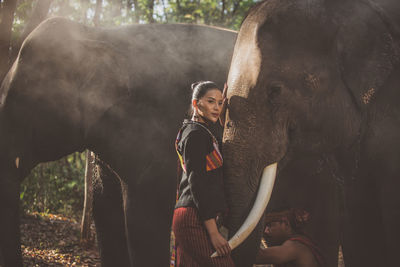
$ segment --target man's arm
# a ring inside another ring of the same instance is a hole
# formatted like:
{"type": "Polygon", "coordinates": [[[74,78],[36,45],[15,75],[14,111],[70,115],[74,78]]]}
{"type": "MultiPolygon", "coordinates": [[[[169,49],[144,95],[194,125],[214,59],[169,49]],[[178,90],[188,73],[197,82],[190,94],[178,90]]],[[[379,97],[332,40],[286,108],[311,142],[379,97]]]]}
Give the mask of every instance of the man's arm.
{"type": "Polygon", "coordinates": [[[289,240],[284,242],[281,246],[275,246],[262,249],[260,249],[256,258],[256,263],[259,264],[281,264],[290,262],[295,260],[298,259],[299,252],[295,242],[289,240]]]}

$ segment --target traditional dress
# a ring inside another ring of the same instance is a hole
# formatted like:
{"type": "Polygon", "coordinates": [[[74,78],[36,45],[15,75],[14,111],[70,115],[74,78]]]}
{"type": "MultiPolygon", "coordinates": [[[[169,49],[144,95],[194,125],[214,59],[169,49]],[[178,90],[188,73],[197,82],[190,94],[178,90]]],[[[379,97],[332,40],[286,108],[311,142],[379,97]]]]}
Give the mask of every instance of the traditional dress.
{"type": "Polygon", "coordinates": [[[205,124],[186,120],[178,134],[176,142],[176,148],[183,172],[178,191],[178,198],[174,213],[172,229],[175,237],[176,255],[176,266],[194,267],[219,266],[235,266],[230,256],[211,258],[210,256],[214,250],[207,232],[203,224],[205,220],[221,216],[227,211],[223,187],[222,172],[222,168],[223,161],[217,139],[205,124]]]}

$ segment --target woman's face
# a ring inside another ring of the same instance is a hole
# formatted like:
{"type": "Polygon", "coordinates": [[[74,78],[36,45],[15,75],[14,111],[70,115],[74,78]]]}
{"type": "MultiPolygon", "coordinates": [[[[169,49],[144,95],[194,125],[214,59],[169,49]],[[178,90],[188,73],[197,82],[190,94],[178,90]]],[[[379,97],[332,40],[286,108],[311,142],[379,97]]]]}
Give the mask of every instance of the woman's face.
{"type": "Polygon", "coordinates": [[[218,119],[222,110],[223,98],[221,91],[217,89],[211,89],[201,98],[197,101],[197,105],[193,106],[198,114],[203,117],[215,123],[218,119]]]}

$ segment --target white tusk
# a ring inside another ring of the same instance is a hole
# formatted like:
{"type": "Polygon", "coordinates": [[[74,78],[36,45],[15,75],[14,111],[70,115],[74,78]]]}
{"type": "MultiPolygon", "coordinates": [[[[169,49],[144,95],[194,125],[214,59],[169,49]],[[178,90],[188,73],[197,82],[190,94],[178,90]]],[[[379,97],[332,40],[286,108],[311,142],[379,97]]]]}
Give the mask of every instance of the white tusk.
{"type": "Polygon", "coordinates": [[[15,163],[17,170],[19,167],[20,158],[18,156],[15,160],[15,163]]]}
{"type": "MultiPolygon", "coordinates": [[[[232,238],[228,242],[232,250],[241,244],[250,234],[254,229],[258,223],[265,210],[268,203],[270,199],[275,180],[277,168],[277,163],[273,163],[265,168],[262,175],[259,188],[256,199],[254,203],[253,207],[248,216],[243,224],[232,238]]],[[[214,252],[210,257],[214,257],[218,256],[218,252],[214,252]]]]}

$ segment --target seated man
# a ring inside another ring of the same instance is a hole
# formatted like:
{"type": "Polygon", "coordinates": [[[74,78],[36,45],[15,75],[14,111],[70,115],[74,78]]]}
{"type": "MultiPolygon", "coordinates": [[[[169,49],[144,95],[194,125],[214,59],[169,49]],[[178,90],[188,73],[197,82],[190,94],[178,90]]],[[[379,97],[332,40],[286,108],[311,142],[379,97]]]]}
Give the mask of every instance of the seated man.
{"type": "Polygon", "coordinates": [[[308,267],[323,267],[324,264],[321,252],[315,244],[307,237],[305,235],[303,231],[304,224],[308,221],[309,215],[306,211],[294,209],[285,209],[266,214],[266,221],[267,225],[264,233],[264,237],[269,247],[265,248],[261,248],[257,256],[256,263],[259,264],[274,264],[275,267],[279,266],[308,267]]]}

